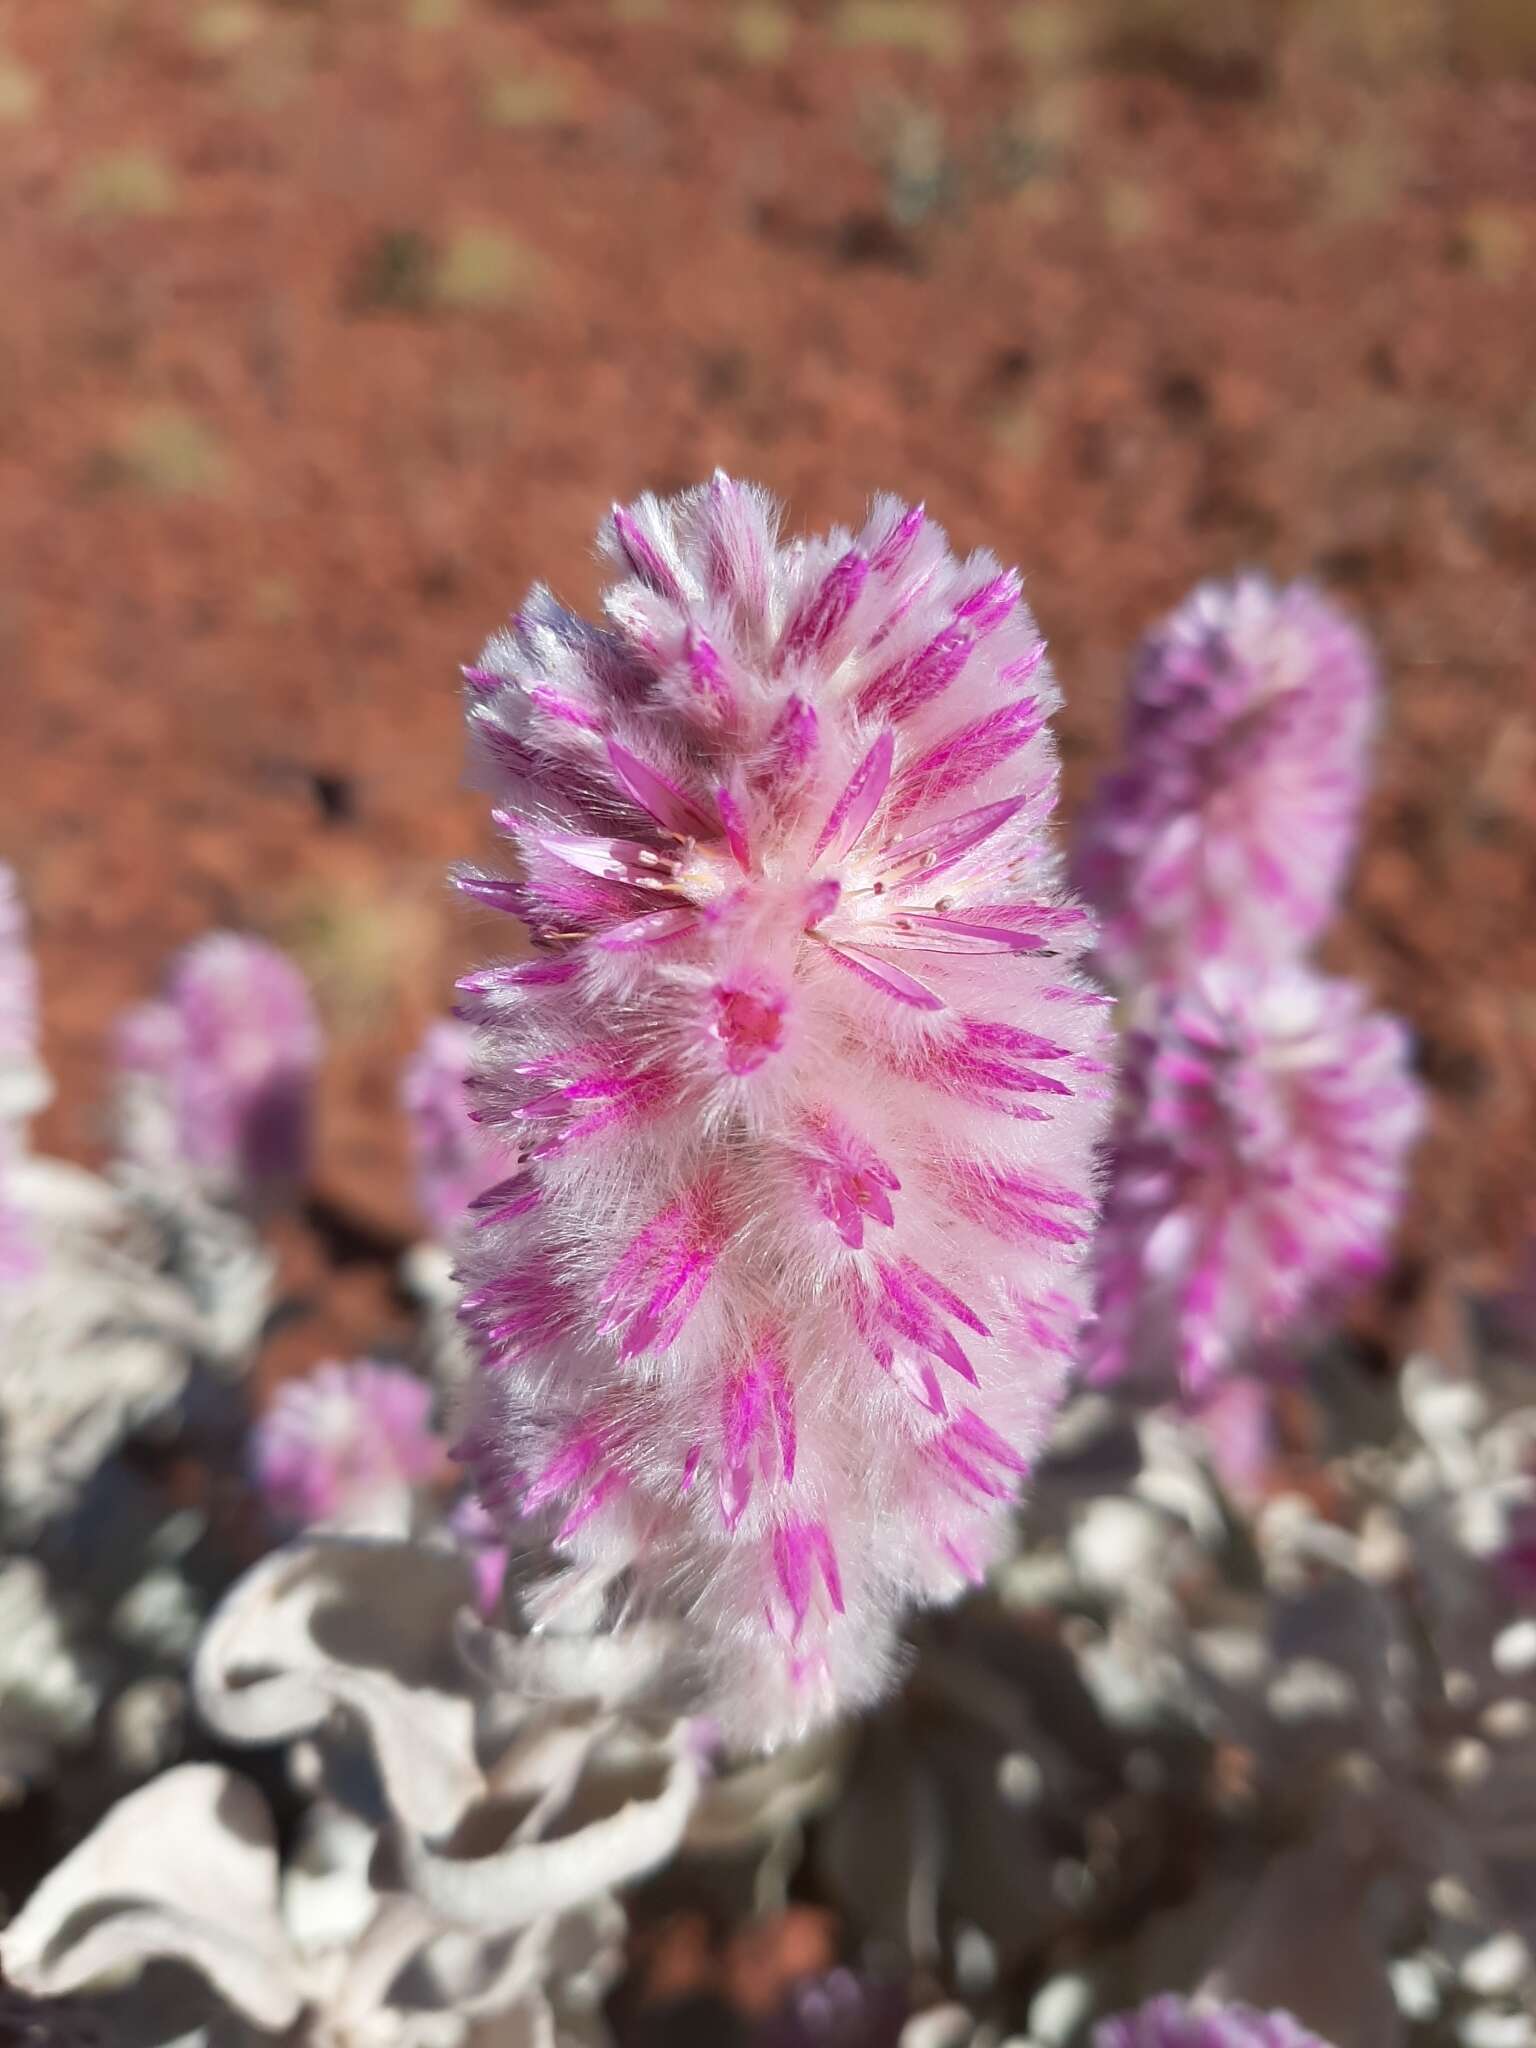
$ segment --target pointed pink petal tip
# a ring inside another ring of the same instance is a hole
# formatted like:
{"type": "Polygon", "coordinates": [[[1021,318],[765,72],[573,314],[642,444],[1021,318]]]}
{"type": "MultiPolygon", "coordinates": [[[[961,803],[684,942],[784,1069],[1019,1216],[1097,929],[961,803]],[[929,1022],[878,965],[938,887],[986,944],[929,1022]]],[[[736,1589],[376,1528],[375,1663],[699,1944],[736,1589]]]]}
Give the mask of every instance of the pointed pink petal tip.
{"type": "Polygon", "coordinates": [[[634,803],[667,829],[682,838],[706,838],[716,835],[720,826],[697,803],[657,770],[640,760],[617,742],[610,739],[606,744],[610,768],[619,787],[634,803]]]}
{"type": "Polygon", "coordinates": [[[833,807],[812,851],[813,861],[829,851],[834,858],[841,858],[852,851],[877,811],[890,782],[895,743],[894,734],[888,730],[881,734],[855,771],[833,807]]]}
{"type": "Polygon", "coordinates": [[[911,1007],[928,1011],[938,1011],[946,1007],[942,998],[915,977],[892,963],[871,955],[862,948],[845,944],[837,946],[829,945],[825,948],[831,958],[866,984],[886,995],[911,1007]]]}
{"type": "Polygon", "coordinates": [[[741,806],[729,790],[723,786],[715,791],[715,801],[723,826],[728,847],[739,868],[745,873],[751,874],[751,852],[745,816],[741,806]]]}
{"type": "Polygon", "coordinates": [[[699,922],[698,914],[692,906],[681,906],[646,914],[608,929],[589,942],[594,948],[607,952],[625,952],[661,945],[683,936],[695,929],[699,922]]]}

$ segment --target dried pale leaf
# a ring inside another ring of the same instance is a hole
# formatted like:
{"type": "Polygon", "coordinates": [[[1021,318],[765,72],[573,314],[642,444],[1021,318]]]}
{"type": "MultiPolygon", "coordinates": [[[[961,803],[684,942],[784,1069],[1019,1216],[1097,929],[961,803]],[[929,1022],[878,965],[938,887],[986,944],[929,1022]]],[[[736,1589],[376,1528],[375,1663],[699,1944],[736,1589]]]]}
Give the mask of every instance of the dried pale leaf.
{"type": "Polygon", "coordinates": [[[546,1986],[555,1988],[562,2001],[596,2007],[620,1972],[627,1924],[622,1910],[612,1899],[601,1898],[571,1912],[532,1922],[510,1939],[461,1934],[440,1938],[429,1957],[430,1974],[440,1988],[445,2005],[467,2020],[485,2020],[496,2016],[546,2012],[546,1986]]]}
{"type": "Polygon", "coordinates": [[[198,1705],[213,1729],[231,1740],[275,1743],[317,1730],[337,1709],[357,1719],[369,1737],[391,1807],[410,1830],[433,1836],[448,1831],[483,1788],[474,1757],[473,1710],[453,1648],[454,1617],[471,1599],[469,1568],[460,1556],[424,1545],[359,1537],[315,1536],[278,1551],[248,1572],[226,1598],[205,1631],[193,1672],[198,1705]]]}
{"type": "Polygon", "coordinates": [[[395,1894],[382,1899],[372,1920],[347,1953],[345,1972],[331,2002],[327,2018],[341,2034],[352,2028],[360,2032],[368,2020],[386,2008],[389,1993],[403,1972],[441,1933],[441,1925],[418,1899],[395,1894]]]}
{"type": "Polygon", "coordinates": [[[183,1391],[202,1321],[184,1288],[157,1270],[163,1249],[155,1232],[109,1184],[73,1166],[28,1156],[7,1169],[6,1194],[41,1253],[36,1271],[7,1288],[0,1302],[0,1347],[6,1366],[0,1377],[0,1517],[14,1548],[31,1539],[42,1522],[70,1508],[96,1469],[123,1438],[172,1406],[183,1391]]]}
{"type": "Polygon", "coordinates": [[[45,1228],[109,1234],[130,1228],[131,1220],[121,1195],[110,1182],[75,1164],[27,1153],[8,1166],[8,1190],[33,1221],[45,1228]]]}
{"type": "Polygon", "coordinates": [[[180,1960],[201,1973],[226,2001],[260,2027],[279,2031],[293,2024],[302,2003],[297,1964],[278,1914],[278,1862],[271,1819],[256,1788],[234,1774],[212,1765],[186,1765],[131,1794],[43,1881],[5,1934],[3,1969],[23,1989],[43,1997],[63,1996],[159,1957],[180,1960]]]}
{"type": "Polygon", "coordinates": [[[784,1833],[830,1803],[841,1784],[853,1739],[845,1725],[835,1724],[764,1758],[722,1770],[705,1780],[685,1837],[684,1848],[697,1853],[733,1853],[784,1833]]]}
{"type": "Polygon", "coordinates": [[[975,2021],[965,2008],[954,2004],[945,2004],[931,2009],[910,2019],[903,2028],[900,2038],[900,2048],[965,2048],[975,2038],[975,2021]]]}
{"type": "Polygon", "coordinates": [[[580,1788],[584,1797],[558,1815],[565,1832],[538,1840],[524,1837],[525,1811],[515,1807],[500,1815],[490,1806],[473,1816],[474,1851],[433,1848],[417,1837],[400,1843],[402,1873],[408,1887],[447,1921],[466,1928],[507,1929],[591,1902],[604,1892],[634,1880],[667,1860],[680,1844],[698,1794],[700,1773],[686,1742],[680,1741],[672,1754],[626,1774],[613,1773],[580,1788]],[[488,1834],[496,1846],[484,1847],[488,1834]]]}
{"type": "Polygon", "coordinates": [[[230,1376],[247,1370],[273,1303],[276,1264],[247,1218],[211,1200],[195,1178],[186,1172],[148,1171],[120,1165],[114,1172],[136,1215],[152,1227],[179,1288],[195,1312],[195,1345],[203,1361],[230,1376]]]}
{"type": "Polygon", "coordinates": [[[521,1636],[488,1626],[467,1612],[458,1623],[460,1649],[469,1670],[486,1684],[529,1700],[569,1703],[587,1701],[600,1708],[662,1712],[675,1715],[687,1709],[690,1691],[682,1630],[659,1620],[638,1624],[606,1634],[578,1634],[546,1629],[521,1636]]]}
{"type": "Polygon", "coordinates": [[[359,1938],[375,1913],[379,1898],[368,1878],[377,1843],[377,1828],[345,1808],[322,1800],[308,1809],[282,1875],[281,1914],[295,1947],[304,1955],[349,1946],[359,1938]]]}

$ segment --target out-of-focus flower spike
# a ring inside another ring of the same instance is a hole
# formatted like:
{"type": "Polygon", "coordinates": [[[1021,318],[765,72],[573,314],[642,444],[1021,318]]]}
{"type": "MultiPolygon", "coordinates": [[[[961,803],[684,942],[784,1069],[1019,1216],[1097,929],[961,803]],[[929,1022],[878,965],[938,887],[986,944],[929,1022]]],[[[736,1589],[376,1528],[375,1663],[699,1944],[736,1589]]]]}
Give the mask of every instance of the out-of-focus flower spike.
{"type": "Polygon", "coordinates": [[[1305,583],[1277,589],[1257,575],[1203,585],[1144,643],[1131,673],[1125,714],[1123,764],[1105,779],[1078,832],[1074,859],[1078,885],[1103,916],[1102,956],[1109,973],[1126,986],[1178,977],[1218,956],[1248,968],[1294,959],[1318,936],[1335,908],[1358,825],[1377,704],[1376,662],[1363,635],[1340,611],[1305,583]]]}
{"type": "Polygon", "coordinates": [[[451,1239],[488,1187],[500,1198],[497,1214],[505,1215],[511,1184],[503,1180],[510,1163],[505,1149],[488,1146],[480,1126],[471,1119],[466,1091],[474,1032],[458,1019],[443,1019],[432,1024],[402,1074],[401,1099],[410,1131],[419,1206],[435,1238],[451,1239]]]}
{"type": "Polygon", "coordinates": [[[1362,990],[1297,966],[1246,982],[1212,972],[1184,992],[1164,996],[1130,1039],[1122,1104],[1114,1134],[1107,1205],[1095,1252],[1098,1314],[1086,1341],[1089,1377],[1199,1401],[1225,1376],[1261,1369],[1279,1345],[1382,1260],[1403,1197],[1407,1161],[1423,1117],[1423,1095],[1411,1071],[1407,1036],[1396,1020],[1368,1011],[1362,990]]]}
{"type": "Polygon", "coordinates": [[[164,999],[141,1006],[121,1019],[116,1037],[118,1138],[125,1157],[146,1169],[174,1166],[195,1172],[217,1196],[264,1205],[294,1193],[307,1172],[311,1132],[311,1098],[322,1048],[319,1027],[304,978],[284,955],[260,939],[218,933],[189,947],[173,962],[164,999]]]}
{"type": "Polygon", "coordinates": [[[250,1442],[251,1469],[256,1488],[274,1522],[293,1530],[321,1523],[402,1535],[411,1529],[418,1494],[444,1476],[448,1447],[431,1425],[432,1388],[406,1370],[363,1360],[349,1364],[329,1363],[281,1385],[254,1426],[250,1442]]]}

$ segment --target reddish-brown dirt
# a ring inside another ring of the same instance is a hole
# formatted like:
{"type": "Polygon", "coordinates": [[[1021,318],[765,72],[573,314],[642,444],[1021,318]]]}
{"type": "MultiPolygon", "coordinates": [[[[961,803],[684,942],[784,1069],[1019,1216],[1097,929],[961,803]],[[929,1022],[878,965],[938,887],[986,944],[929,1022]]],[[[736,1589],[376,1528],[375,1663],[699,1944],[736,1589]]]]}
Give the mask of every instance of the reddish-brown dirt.
{"type": "MultiPolygon", "coordinates": [[[[589,531],[612,497],[684,484],[720,463],[781,490],[804,523],[849,516],[876,486],[924,498],[957,538],[1023,562],[1065,686],[1068,798],[1076,804],[1108,748],[1127,647],[1194,579],[1248,562],[1317,575],[1364,615],[1382,643],[1391,693],[1365,852],[1331,953],[1413,1019],[1436,1100],[1398,1296],[1506,1256],[1531,1234],[1536,1121],[1536,16],[1519,0],[328,0],[11,0],[1,13],[0,672],[5,707],[0,852],[17,863],[35,912],[59,1096],[43,1140],[88,1155],[99,1140],[103,1039],[115,1008],[150,989],[169,950],[212,924],[252,925],[292,945],[318,980],[332,1035],[321,1148],[327,1198],[384,1234],[410,1227],[393,1070],[462,962],[501,942],[445,890],[444,864],[487,846],[480,801],[460,790],[455,667],[537,576],[580,602],[593,594],[589,531]]],[[[364,1341],[380,1289],[349,1271],[295,1345],[364,1341]]],[[[295,1254],[322,1295],[330,1284],[313,1245],[295,1254]]]]}

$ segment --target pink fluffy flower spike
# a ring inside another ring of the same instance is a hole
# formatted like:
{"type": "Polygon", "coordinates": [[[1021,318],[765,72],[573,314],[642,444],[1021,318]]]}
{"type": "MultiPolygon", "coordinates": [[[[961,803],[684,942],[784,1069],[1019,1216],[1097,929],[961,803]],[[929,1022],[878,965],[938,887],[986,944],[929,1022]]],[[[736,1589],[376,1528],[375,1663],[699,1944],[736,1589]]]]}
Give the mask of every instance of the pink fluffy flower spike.
{"type": "Polygon", "coordinates": [[[1103,1004],[1078,971],[1094,930],[1062,887],[1050,831],[1058,771],[1047,719],[1060,700],[1016,575],[983,553],[959,561],[921,510],[877,499],[862,530],[784,543],[769,498],[720,475],[704,488],[614,511],[600,542],[617,573],[595,627],[538,590],[466,673],[472,749],[520,874],[461,876],[468,894],[526,924],[532,957],[472,974],[460,987],[479,1034],[474,1113],[525,1160],[523,1172],[479,1199],[462,1308],[482,1365],[465,1441],[487,1499],[540,1522],[576,1572],[689,1615],[711,1673],[711,1710],[735,1739],[772,1742],[882,1689],[905,1605],[950,1598],[993,1557],[1072,1360],[1094,1204],[1091,1159],[1108,1098],[1103,1004]]]}
{"type": "Polygon", "coordinates": [[[1076,880],[1103,920],[1101,955],[1105,970],[1121,984],[1177,981],[1219,956],[1251,972],[1293,958],[1316,939],[1333,913],[1355,840],[1379,698],[1375,662],[1364,636],[1335,606],[1305,583],[1278,588],[1250,573],[1230,583],[1202,583],[1144,643],[1132,670],[1125,712],[1124,766],[1104,779],[1078,834],[1076,880]]]}

